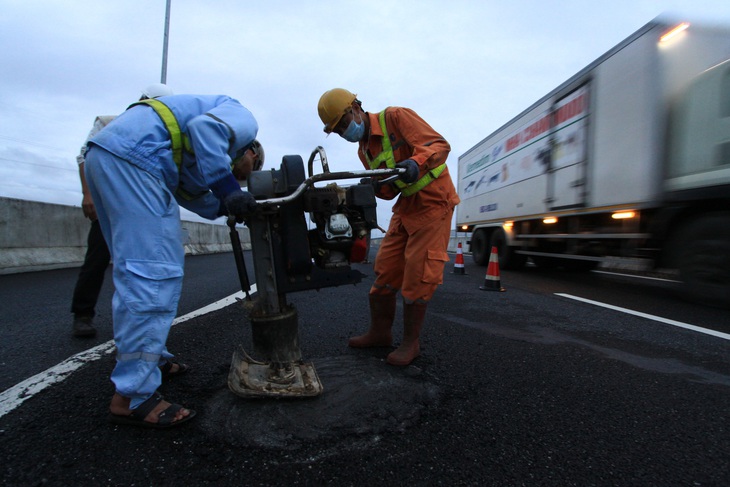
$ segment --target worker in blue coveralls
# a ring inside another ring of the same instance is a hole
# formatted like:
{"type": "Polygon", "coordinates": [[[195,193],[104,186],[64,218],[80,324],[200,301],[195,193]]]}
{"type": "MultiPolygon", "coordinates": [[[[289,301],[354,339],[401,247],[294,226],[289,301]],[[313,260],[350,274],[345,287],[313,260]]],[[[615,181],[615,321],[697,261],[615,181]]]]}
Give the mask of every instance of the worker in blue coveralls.
{"type": "MultiPolygon", "coordinates": [[[[88,148],[86,143],[114,119],[115,115],[102,115],[96,117],[93,126],[86,139],[77,158],[82,191],[82,207],[83,213],[91,222],[87,240],[87,251],[73,293],[71,305],[71,311],[74,315],[72,328],[74,337],[95,337],[97,332],[93,324],[93,320],[96,314],[96,306],[110,259],[110,254],[97,219],[92,197],[85,179],[85,155],[88,148]]],[[[158,83],[147,86],[141,93],[140,100],[172,95],[173,91],[165,84],[158,83]]],[[[165,367],[173,368],[172,364],[165,367]]]]}
{"type": "Polygon", "coordinates": [[[112,307],[117,363],[110,377],[116,388],[111,402],[109,420],[116,424],[131,424],[155,428],[166,428],[180,425],[193,418],[196,411],[165,401],[157,391],[164,376],[177,375],[186,371],[189,367],[171,361],[173,355],[166,349],[166,340],[176,313],[183,280],[184,251],[178,205],[209,219],[231,214],[241,223],[256,207],[255,197],[240,188],[253,169],[260,169],[264,156],[261,144],[256,140],[258,125],[253,115],[235,99],[222,95],[172,95],[135,103],[89,141],[85,172],[103,234],[112,254],[114,290],[112,307]]]}

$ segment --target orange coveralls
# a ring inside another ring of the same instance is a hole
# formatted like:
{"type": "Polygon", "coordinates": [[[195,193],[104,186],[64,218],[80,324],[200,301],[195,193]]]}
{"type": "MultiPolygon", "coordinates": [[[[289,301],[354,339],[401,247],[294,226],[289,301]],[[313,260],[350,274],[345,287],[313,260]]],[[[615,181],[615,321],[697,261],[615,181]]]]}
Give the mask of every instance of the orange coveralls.
{"type": "MultiPolygon", "coordinates": [[[[451,223],[454,207],[460,202],[447,167],[438,178],[411,196],[400,196],[393,208],[393,213],[387,233],[383,239],[374,264],[376,279],[369,294],[394,294],[400,289],[405,302],[428,302],[439,284],[443,283],[443,268],[449,258],[446,251],[450,237],[451,223]]],[[[419,179],[429,171],[445,163],[450,149],[449,143],[410,108],[390,107],[386,110],[385,120],[396,163],[412,158],[419,166],[419,179]]],[[[369,113],[370,135],[359,142],[358,155],[365,168],[369,169],[368,158],[373,159],[381,153],[383,134],[377,114],[369,113]]],[[[384,185],[376,195],[381,198],[391,200],[399,194],[391,185],[384,185]]],[[[385,168],[385,162],[379,167],[385,168]]]]}

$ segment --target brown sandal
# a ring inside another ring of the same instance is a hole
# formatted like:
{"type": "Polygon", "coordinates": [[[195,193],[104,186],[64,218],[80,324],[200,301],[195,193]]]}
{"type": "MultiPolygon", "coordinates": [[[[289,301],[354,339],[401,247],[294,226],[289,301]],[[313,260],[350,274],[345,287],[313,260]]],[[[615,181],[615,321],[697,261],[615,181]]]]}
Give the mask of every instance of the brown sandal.
{"type": "Polygon", "coordinates": [[[192,419],[197,413],[193,410],[189,410],[190,414],[178,420],[174,420],[177,414],[181,409],[188,409],[178,404],[172,404],[167,408],[159,413],[157,423],[145,421],[146,416],[164,399],[159,393],[155,393],[142,403],[128,415],[119,415],[110,413],[109,418],[110,423],[122,425],[133,425],[156,429],[165,429],[178,426],[192,419]]]}
{"type": "Polygon", "coordinates": [[[191,367],[185,364],[180,363],[168,360],[164,364],[160,366],[160,368],[162,375],[162,380],[166,380],[183,375],[190,371],[191,367]],[[172,372],[173,365],[178,365],[178,371],[172,372]]]}

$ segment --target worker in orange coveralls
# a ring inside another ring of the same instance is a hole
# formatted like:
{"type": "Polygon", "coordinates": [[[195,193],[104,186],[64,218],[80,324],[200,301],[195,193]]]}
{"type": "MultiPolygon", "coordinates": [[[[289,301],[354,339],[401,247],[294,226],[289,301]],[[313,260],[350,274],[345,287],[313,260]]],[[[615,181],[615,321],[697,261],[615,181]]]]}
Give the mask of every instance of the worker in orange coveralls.
{"type": "Polygon", "coordinates": [[[447,251],[454,207],[460,202],[445,162],[451,147],[447,141],[411,109],[399,107],[390,107],[378,113],[365,112],[356,95],[344,89],[336,88],[324,93],[319,100],[318,111],[326,133],[334,133],[351,142],[358,143],[358,156],[366,169],[401,168],[406,169],[398,180],[389,184],[375,184],[377,197],[390,200],[398,196],[387,233],[383,239],[374,264],[376,279],[369,292],[369,300],[371,316],[370,327],[366,334],[351,338],[348,345],[355,348],[392,346],[392,326],[396,309],[396,294],[400,289],[403,300],[404,337],[401,345],[387,356],[387,363],[404,367],[420,355],[419,339],[428,304],[438,285],[442,283],[445,263],[449,261],[447,251]]]}

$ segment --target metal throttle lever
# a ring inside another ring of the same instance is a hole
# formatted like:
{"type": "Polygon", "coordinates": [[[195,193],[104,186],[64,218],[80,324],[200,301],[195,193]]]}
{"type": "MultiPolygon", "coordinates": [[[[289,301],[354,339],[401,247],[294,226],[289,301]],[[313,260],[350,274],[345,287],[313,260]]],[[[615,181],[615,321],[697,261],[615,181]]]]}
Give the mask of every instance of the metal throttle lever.
{"type": "Polygon", "coordinates": [[[247,300],[251,300],[250,293],[250,284],[245,264],[240,237],[235,227],[236,223],[235,216],[229,215],[227,223],[230,228],[230,237],[234,256],[242,291],[244,292],[247,300]]]}
{"type": "Polygon", "coordinates": [[[388,177],[378,181],[381,185],[387,184],[393,182],[399,178],[402,174],[405,174],[406,170],[407,169],[402,168],[398,168],[394,170],[399,172],[398,173],[398,174],[388,177]]]}

